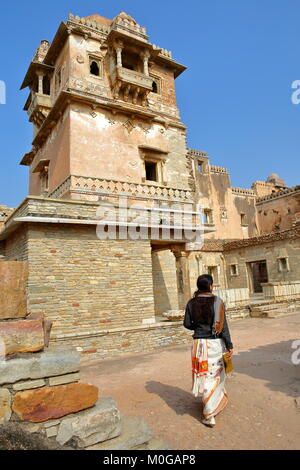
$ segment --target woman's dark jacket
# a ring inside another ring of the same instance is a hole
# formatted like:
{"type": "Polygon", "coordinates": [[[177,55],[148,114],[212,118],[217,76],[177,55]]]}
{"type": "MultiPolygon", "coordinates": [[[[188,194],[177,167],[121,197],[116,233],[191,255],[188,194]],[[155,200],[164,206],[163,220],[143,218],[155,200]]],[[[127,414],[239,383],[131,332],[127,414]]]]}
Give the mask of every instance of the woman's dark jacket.
{"type": "Polygon", "coordinates": [[[201,338],[205,339],[209,339],[222,338],[224,341],[227,349],[233,349],[233,343],[232,345],[230,334],[226,317],[226,313],[224,313],[224,323],[223,328],[221,333],[216,336],[212,333],[212,329],[214,321],[214,305],[213,300],[210,304],[211,312],[211,317],[209,323],[204,323],[196,319],[201,308],[200,302],[198,297],[196,296],[187,303],[183,325],[186,328],[190,330],[194,330],[193,338],[196,339],[201,338]]]}

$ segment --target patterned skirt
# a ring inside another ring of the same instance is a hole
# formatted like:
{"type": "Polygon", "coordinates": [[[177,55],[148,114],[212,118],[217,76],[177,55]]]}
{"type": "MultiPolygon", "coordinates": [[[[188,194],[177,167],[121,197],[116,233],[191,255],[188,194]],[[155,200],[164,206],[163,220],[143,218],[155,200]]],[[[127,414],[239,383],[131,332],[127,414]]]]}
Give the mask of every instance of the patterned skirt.
{"type": "Polygon", "coordinates": [[[227,394],[225,388],[225,369],[223,359],[223,354],[226,350],[224,342],[220,337],[215,339],[194,339],[192,346],[192,392],[195,397],[201,396],[203,405],[203,414],[204,418],[215,416],[224,409],[228,401],[227,394]]]}

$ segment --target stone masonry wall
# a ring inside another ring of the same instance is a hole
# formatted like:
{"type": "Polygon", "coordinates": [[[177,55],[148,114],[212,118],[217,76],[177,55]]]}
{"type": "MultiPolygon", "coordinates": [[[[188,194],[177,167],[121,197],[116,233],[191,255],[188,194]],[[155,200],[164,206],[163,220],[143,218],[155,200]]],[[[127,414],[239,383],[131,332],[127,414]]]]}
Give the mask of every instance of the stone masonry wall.
{"type": "Polygon", "coordinates": [[[179,309],[178,304],[177,281],[176,276],[175,255],[169,250],[165,250],[152,253],[153,286],[154,292],[155,314],[159,315],[167,310],[179,309]]]}
{"type": "Polygon", "coordinates": [[[157,348],[173,345],[192,342],[192,332],[184,328],[182,324],[182,320],[175,322],[167,321],[144,326],[117,329],[114,331],[107,331],[103,330],[102,334],[94,332],[84,336],[58,335],[50,341],[54,345],[61,345],[65,347],[72,346],[76,346],[77,350],[81,352],[81,361],[107,358],[117,356],[127,353],[147,352],[157,348]]]}
{"type": "Polygon", "coordinates": [[[27,230],[26,225],[25,227],[21,227],[14,232],[5,242],[5,259],[8,261],[12,260],[19,261],[27,261],[27,230]]]}
{"type": "Polygon", "coordinates": [[[300,258],[300,238],[294,239],[279,240],[267,243],[262,243],[257,245],[232,249],[224,253],[226,261],[227,271],[227,278],[231,288],[240,288],[249,286],[249,274],[247,270],[247,262],[266,260],[268,273],[269,282],[288,281],[292,282],[300,280],[299,266],[300,258]],[[278,257],[288,258],[289,262],[289,271],[283,272],[279,272],[278,257]],[[238,263],[238,275],[232,276],[230,272],[230,264],[238,263]]]}
{"type": "Polygon", "coordinates": [[[71,333],[140,324],[154,315],[154,308],[150,241],[112,240],[97,240],[95,227],[58,224],[29,224],[28,235],[28,251],[29,269],[28,292],[28,306],[31,312],[43,312],[48,320],[55,321],[52,333],[71,333]]]}

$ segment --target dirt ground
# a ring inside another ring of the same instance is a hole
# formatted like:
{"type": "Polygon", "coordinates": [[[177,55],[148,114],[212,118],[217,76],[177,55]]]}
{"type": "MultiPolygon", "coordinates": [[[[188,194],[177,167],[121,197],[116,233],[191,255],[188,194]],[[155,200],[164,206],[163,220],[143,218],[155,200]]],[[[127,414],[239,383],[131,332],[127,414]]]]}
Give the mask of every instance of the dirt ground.
{"type": "Polygon", "coordinates": [[[226,387],[229,397],[229,402],[225,410],[216,417],[217,425],[213,428],[208,428],[200,422],[201,410],[201,399],[192,397],[191,390],[190,344],[163,348],[144,354],[127,355],[118,358],[87,362],[82,365],[81,380],[91,382],[99,387],[101,396],[112,397],[116,399],[119,409],[124,415],[143,417],[153,432],[155,437],[163,440],[169,444],[173,450],[230,449],[300,449],[300,365],[294,365],[291,360],[293,340],[300,340],[300,314],[292,314],[276,318],[250,318],[231,322],[230,327],[234,350],[234,372],[226,378],[226,387]]]}

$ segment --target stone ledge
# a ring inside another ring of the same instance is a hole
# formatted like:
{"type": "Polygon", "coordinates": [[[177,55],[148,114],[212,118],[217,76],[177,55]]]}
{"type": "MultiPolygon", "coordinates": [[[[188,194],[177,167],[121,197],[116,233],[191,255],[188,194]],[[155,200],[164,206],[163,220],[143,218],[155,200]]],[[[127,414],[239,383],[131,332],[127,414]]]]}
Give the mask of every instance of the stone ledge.
{"type": "Polygon", "coordinates": [[[96,330],[83,332],[73,333],[60,334],[52,335],[51,340],[53,341],[57,341],[74,338],[78,337],[79,338],[95,337],[104,336],[110,334],[134,331],[141,330],[147,330],[164,327],[166,328],[172,326],[182,325],[182,320],[178,321],[167,321],[141,325],[128,327],[119,328],[104,330],[96,330]]]}
{"type": "Polygon", "coordinates": [[[34,353],[29,356],[12,358],[0,362],[0,385],[14,383],[22,380],[31,379],[42,379],[46,377],[58,376],[70,373],[78,372],[80,368],[80,356],[74,347],[53,347],[40,353],[34,353]]]}

